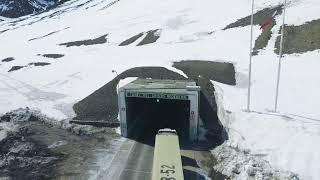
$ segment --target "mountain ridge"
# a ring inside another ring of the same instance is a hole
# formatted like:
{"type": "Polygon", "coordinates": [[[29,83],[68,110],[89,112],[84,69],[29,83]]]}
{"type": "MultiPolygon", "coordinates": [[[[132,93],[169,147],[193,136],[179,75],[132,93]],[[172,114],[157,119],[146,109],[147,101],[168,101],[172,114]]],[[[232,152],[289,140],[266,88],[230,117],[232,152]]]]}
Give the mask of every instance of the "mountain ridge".
{"type": "Polygon", "coordinates": [[[6,17],[9,18],[16,18],[27,15],[37,13],[43,12],[44,11],[55,7],[67,1],[63,0],[15,0],[4,0],[0,2],[0,16],[6,17]]]}

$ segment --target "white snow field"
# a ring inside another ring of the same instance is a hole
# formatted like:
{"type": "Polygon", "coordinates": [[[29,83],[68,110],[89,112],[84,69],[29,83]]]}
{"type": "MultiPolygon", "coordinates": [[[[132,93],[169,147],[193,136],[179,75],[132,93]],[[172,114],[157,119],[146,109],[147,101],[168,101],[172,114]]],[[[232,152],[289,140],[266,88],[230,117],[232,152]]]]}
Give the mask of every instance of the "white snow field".
{"type": "MultiPolygon", "coordinates": [[[[102,0],[72,0],[57,8],[41,14],[14,19],[1,18],[0,25],[0,60],[13,56],[15,60],[8,62],[0,62],[0,114],[15,109],[26,106],[39,110],[48,116],[59,120],[72,117],[74,113],[72,109],[72,105],[107,83],[115,77],[114,70],[120,73],[132,67],[143,66],[161,66],[180,72],[171,67],[172,61],[187,60],[203,60],[233,62],[236,68],[237,86],[231,86],[214,82],[219,108],[219,117],[229,134],[228,145],[240,148],[265,159],[276,169],[295,172],[304,180],[320,180],[320,110],[320,86],[319,79],[320,55],[319,50],[299,54],[285,55],[283,59],[279,100],[279,113],[273,113],[278,59],[277,55],[273,52],[275,42],[282,20],[281,16],[276,17],[277,25],[272,28],[272,37],[266,48],[253,58],[252,87],[252,113],[245,112],[247,91],[250,30],[250,26],[221,30],[227,25],[250,14],[251,0],[227,0],[223,1],[213,0],[163,0],[159,1],[143,0],[122,0],[118,1],[102,0]],[[140,46],[135,45],[143,39],[141,36],[135,43],[126,46],[117,46],[123,41],[137,34],[160,28],[160,37],[156,43],[140,46]],[[67,42],[96,38],[108,34],[106,43],[87,46],[76,46],[68,47],[58,45],[67,42]],[[64,54],[64,57],[56,59],[43,57],[37,54],[64,54]],[[28,64],[34,62],[47,62],[52,64],[42,67],[28,64]],[[8,72],[13,66],[27,66],[16,71],[8,72]]],[[[286,22],[291,25],[299,25],[320,18],[320,0],[289,0],[286,22]]],[[[255,1],[255,11],[282,3],[282,0],[255,1]]],[[[254,26],[254,39],[261,33],[258,26],[254,26]]]]}

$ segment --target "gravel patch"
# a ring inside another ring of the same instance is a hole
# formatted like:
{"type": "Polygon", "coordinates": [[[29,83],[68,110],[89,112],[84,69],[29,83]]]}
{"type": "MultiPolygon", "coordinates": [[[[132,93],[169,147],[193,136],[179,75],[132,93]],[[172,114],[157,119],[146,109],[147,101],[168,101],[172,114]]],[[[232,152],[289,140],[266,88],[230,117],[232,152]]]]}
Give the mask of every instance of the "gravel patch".
{"type": "MultiPolygon", "coordinates": [[[[320,19],[318,19],[299,26],[292,26],[286,25],[284,29],[283,50],[283,54],[303,53],[320,49],[320,19]]],[[[281,29],[279,31],[279,35],[277,38],[275,46],[275,53],[279,55],[279,49],[281,29]]]]}

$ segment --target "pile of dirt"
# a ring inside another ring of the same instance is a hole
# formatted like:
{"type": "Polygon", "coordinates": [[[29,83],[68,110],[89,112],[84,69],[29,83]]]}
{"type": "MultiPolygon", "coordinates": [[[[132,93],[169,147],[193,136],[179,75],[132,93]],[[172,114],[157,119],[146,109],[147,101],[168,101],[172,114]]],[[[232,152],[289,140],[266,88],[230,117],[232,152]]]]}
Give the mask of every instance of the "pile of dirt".
{"type": "Polygon", "coordinates": [[[0,142],[0,179],[2,178],[9,177],[13,179],[50,179],[56,175],[55,165],[56,163],[63,158],[62,154],[55,153],[43,144],[30,140],[28,137],[31,133],[27,127],[20,127],[18,132],[12,133],[6,138],[0,142]]]}
{"type": "Polygon", "coordinates": [[[105,156],[109,155],[108,149],[113,142],[120,137],[111,128],[99,128],[88,126],[70,124],[66,121],[58,121],[48,118],[37,111],[25,108],[15,110],[0,117],[0,123],[10,123],[15,124],[15,128],[8,132],[6,137],[0,141],[0,178],[13,179],[33,179],[37,180],[56,179],[88,179],[93,175],[103,168],[96,164],[99,160],[98,154],[105,156]]]}
{"type": "Polygon", "coordinates": [[[16,71],[26,67],[35,66],[37,67],[42,66],[40,67],[49,65],[52,63],[44,62],[31,62],[33,63],[28,63],[28,65],[22,66],[12,66],[11,69],[8,70],[8,72],[16,71]]]}
{"type": "Polygon", "coordinates": [[[39,119],[31,113],[26,110],[24,115],[21,110],[16,112],[8,113],[0,118],[0,123],[3,122],[19,123],[19,127],[7,133],[7,137],[0,141],[0,178],[17,179],[52,179],[57,172],[55,166],[57,162],[63,160],[63,154],[51,151],[45,144],[35,141],[29,137],[37,134],[30,127],[27,122],[37,121],[39,119]]]}

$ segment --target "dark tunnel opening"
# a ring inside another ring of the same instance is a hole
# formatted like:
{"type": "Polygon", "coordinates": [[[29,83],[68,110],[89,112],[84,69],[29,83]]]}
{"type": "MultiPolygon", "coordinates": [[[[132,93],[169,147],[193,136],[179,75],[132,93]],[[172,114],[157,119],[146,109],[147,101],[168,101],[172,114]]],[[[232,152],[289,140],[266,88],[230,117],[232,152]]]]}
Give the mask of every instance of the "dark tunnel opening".
{"type": "Polygon", "coordinates": [[[126,113],[127,119],[128,137],[139,141],[147,144],[154,145],[154,140],[157,133],[159,129],[168,128],[176,130],[180,140],[187,140],[189,137],[189,127],[190,105],[190,100],[165,99],[149,98],[127,97],[126,100],[126,113]]]}

